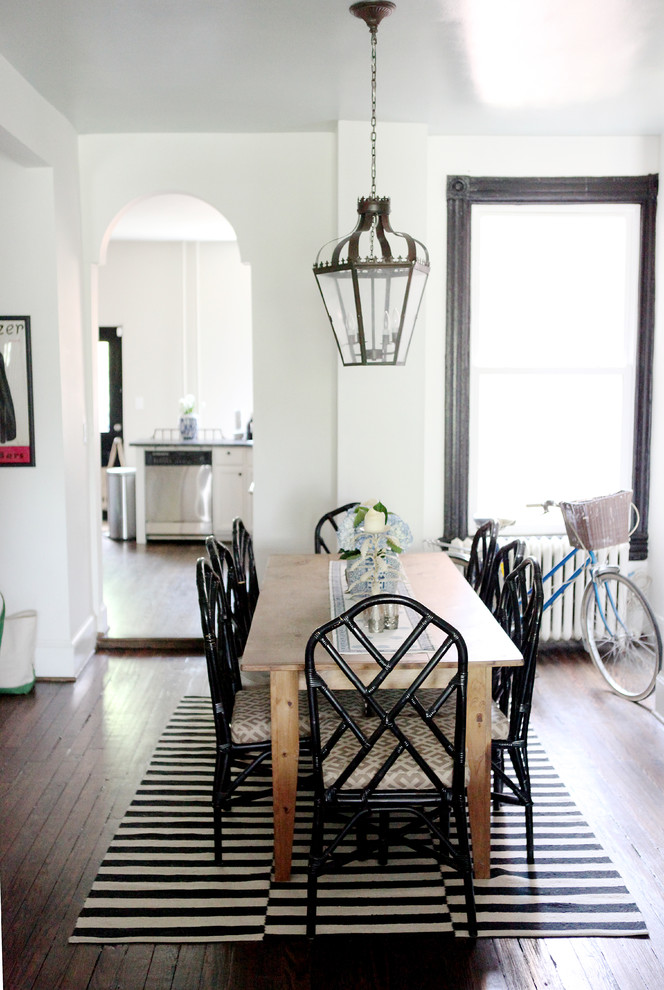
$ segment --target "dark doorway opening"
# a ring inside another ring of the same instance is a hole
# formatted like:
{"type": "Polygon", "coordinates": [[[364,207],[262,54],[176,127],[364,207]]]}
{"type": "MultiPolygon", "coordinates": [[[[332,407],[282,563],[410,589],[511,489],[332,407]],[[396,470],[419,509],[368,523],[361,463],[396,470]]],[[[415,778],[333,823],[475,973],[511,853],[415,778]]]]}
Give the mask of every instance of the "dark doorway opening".
{"type": "Polygon", "coordinates": [[[122,327],[100,327],[99,332],[98,366],[99,370],[99,420],[101,447],[101,467],[108,467],[114,440],[123,441],[123,397],[122,374],[122,327]]]}

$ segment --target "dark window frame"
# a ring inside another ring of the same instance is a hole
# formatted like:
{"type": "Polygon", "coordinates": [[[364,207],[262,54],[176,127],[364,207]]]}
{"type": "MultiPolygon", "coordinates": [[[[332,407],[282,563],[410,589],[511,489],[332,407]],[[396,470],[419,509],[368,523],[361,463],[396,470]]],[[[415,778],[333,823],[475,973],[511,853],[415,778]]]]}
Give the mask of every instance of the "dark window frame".
{"type": "Polygon", "coordinates": [[[470,367],[471,214],[473,204],[488,203],[514,204],[627,203],[640,205],[640,252],[632,482],[635,502],[640,514],[639,526],[631,538],[630,557],[637,560],[646,559],[648,552],[648,529],[655,297],[655,230],[658,184],[658,175],[640,176],[580,177],[491,177],[449,176],[447,182],[447,303],[446,316],[444,540],[468,534],[470,367]]]}

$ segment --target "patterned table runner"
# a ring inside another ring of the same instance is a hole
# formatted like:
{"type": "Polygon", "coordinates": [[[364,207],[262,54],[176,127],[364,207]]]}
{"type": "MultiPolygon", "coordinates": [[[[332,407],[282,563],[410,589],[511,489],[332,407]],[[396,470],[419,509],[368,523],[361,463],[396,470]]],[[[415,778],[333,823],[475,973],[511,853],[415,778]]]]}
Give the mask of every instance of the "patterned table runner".
{"type": "MultiPolygon", "coordinates": [[[[334,559],[330,561],[329,572],[330,611],[333,618],[337,616],[356,603],[357,599],[348,593],[346,579],[346,561],[334,559]]],[[[370,637],[381,652],[388,655],[395,652],[404,641],[414,626],[413,613],[400,607],[398,627],[394,629],[386,629],[380,633],[371,633],[370,637]]],[[[342,653],[364,652],[362,646],[355,641],[351,643],[347,628],[341,627],[335,632],[337,649],[342,653]]],[[[396,594],[412,598],[413,594],[403,568],[400,563],[400,578],[397,585],[396,594]]],[[[428,634],[424,633],[417,641],[417,648],[425,653],[433,653],[433,646],[428,634]]]]}

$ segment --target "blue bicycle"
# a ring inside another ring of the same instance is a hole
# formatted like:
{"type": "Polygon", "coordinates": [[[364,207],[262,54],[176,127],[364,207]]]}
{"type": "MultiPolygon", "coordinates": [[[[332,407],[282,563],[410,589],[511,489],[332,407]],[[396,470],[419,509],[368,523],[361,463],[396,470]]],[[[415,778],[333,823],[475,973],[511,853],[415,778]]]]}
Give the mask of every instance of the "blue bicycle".
{"type": "Polygon", "coordinates": [[[545,511],[556,503],[560,506],[572,551],[542,578],[543,582],[551,581],[554,574],[579,555],[580,562],[574,571],[545,602],[543,608],[547,609],[578,579],[587,580],[581,607],[581,619],[583,642],[599,671],[614,692],[633,701],[643,700],[653,692],[662,661],[662,641],[654,614],[643,593],[631,578],[621,572],[619,567],[599,564],[594,551],[626,542],[638,524],[638,512],[631,501],[632,492],[620,492],[612,495],[579,502],[541,503],[545,511]],[[633,528],[628,527],[632,509],[637,517],[633,528]]]}

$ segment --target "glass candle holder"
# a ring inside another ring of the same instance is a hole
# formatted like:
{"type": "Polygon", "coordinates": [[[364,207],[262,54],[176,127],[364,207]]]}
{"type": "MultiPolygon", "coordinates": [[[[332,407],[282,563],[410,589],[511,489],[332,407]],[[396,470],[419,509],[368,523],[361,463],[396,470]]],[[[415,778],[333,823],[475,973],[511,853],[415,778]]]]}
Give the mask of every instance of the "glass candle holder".
{"type": "Polygon", "coordinates": [[[394,629],[398,628],[399,622],[399,606],[395,603],[388,603],[383,606],[384,610],[384,624],[386,629],[394,629]]]}
{"type": "Polygon", "coordinates": [[[373,605],[368,612],[368,629],[369,633],[379,633],[383,631],[385,627],[385,617],[384,610],[382,605],[373,605]]]}

